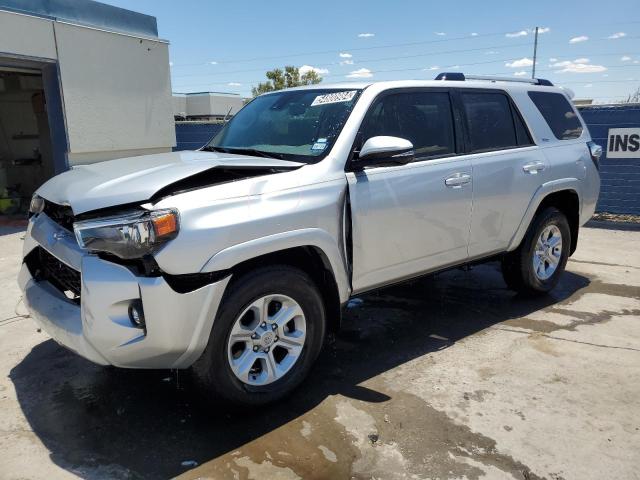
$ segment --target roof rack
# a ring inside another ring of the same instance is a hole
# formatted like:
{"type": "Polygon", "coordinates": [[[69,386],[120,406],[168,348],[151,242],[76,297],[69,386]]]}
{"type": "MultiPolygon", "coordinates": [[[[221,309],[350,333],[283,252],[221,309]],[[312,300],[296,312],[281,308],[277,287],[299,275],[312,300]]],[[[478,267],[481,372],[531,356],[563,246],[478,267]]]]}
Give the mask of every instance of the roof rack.
{"type": "Polygon", "coordinates": [[[470,80],[481,80],[495,82],[508,82],[525,83],[542,86],[554,86],[549,80],[536,78],[529,79],[525,79],[506,77],[500,77],[476,75],[468,75],[458,72],[443,72],[436,76],[435,80],[463,81],[470,80]]]}

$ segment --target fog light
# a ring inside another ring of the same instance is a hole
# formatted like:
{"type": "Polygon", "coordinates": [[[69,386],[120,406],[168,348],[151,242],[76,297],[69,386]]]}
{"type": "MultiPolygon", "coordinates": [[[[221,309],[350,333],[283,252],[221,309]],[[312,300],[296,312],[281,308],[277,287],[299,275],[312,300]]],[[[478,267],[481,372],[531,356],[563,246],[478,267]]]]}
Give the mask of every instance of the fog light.
{"type": "Polygon", "coordinates": [[[140,301],[135,301],[130,304],[128,312],[130,320],[135,327],[144,329],[146,327],[145,322],[143,309],[140,301]]]}

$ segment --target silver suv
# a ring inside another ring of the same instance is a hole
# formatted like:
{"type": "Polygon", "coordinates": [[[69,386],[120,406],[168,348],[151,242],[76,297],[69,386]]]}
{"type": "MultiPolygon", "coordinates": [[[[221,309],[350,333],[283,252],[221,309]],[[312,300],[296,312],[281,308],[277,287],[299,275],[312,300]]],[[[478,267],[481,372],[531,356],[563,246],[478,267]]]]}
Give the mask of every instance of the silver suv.
{"type": "Polygon", "coordinates": [[[598,159],[600,152],[565,91],[543,80],[518,82],[501,79],[473,79],[460,74],[442,74],[434,81],[402,81],[305,87],[265,94],[248,103],[203,149],[116,160],[73,168],[45,183],[33,197],[19,281],[32,316],[56,341],[95,363],[120,367],[191,369],[212,396],[243,404],[261,404],[278,399],[301,383],[318,357],[326,334],[339,328],[342,307],[353,296],[408,279],[481,260],[500,258],[507,286],[522,293],[543,294],[555,286],[576,246],[579,228],[592,216],[599,193],[598,159]]]}

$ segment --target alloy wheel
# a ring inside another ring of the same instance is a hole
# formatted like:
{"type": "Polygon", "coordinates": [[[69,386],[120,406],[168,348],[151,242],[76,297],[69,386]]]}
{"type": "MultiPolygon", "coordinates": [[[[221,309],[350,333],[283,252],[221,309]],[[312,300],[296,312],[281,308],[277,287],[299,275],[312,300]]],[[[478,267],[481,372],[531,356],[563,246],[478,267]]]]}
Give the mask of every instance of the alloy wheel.
{"type": "Polygon", "coordinates": [[[562,254],[562,236],[559,228],[555,225],[548,225],[543,230],[539,236],[536,243],[533,258],[533,269],[536,276],[539,280],[547,280],[554,274],[560,262],[562,254]]]}
{"type": "Polygon", "coordinates": [[[303,310],[297,302],[288,296],[277,294],[271,294],[260,298],[251,303],[235,320],[227,342],[227,354],[230,367],[236,377],[245,384],[259,386],[270,384],[286,375],[300,358],[306,340],[306,320],[303,310]]]}

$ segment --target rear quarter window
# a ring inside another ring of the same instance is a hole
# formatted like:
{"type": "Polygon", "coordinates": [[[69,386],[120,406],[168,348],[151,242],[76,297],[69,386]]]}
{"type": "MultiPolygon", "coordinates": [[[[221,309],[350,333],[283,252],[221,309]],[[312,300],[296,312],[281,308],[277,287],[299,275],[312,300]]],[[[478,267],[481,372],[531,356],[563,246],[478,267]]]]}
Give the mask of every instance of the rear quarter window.
{"type": "Polygon", "coordinates": [[[529,91],[528,95],[536,106],[546,121],[556,138],[560,140],[567,140],[579,138],[582,134],[583,128],[577,114],[565,96],[561,93],[541,92],[529,91]]]}

